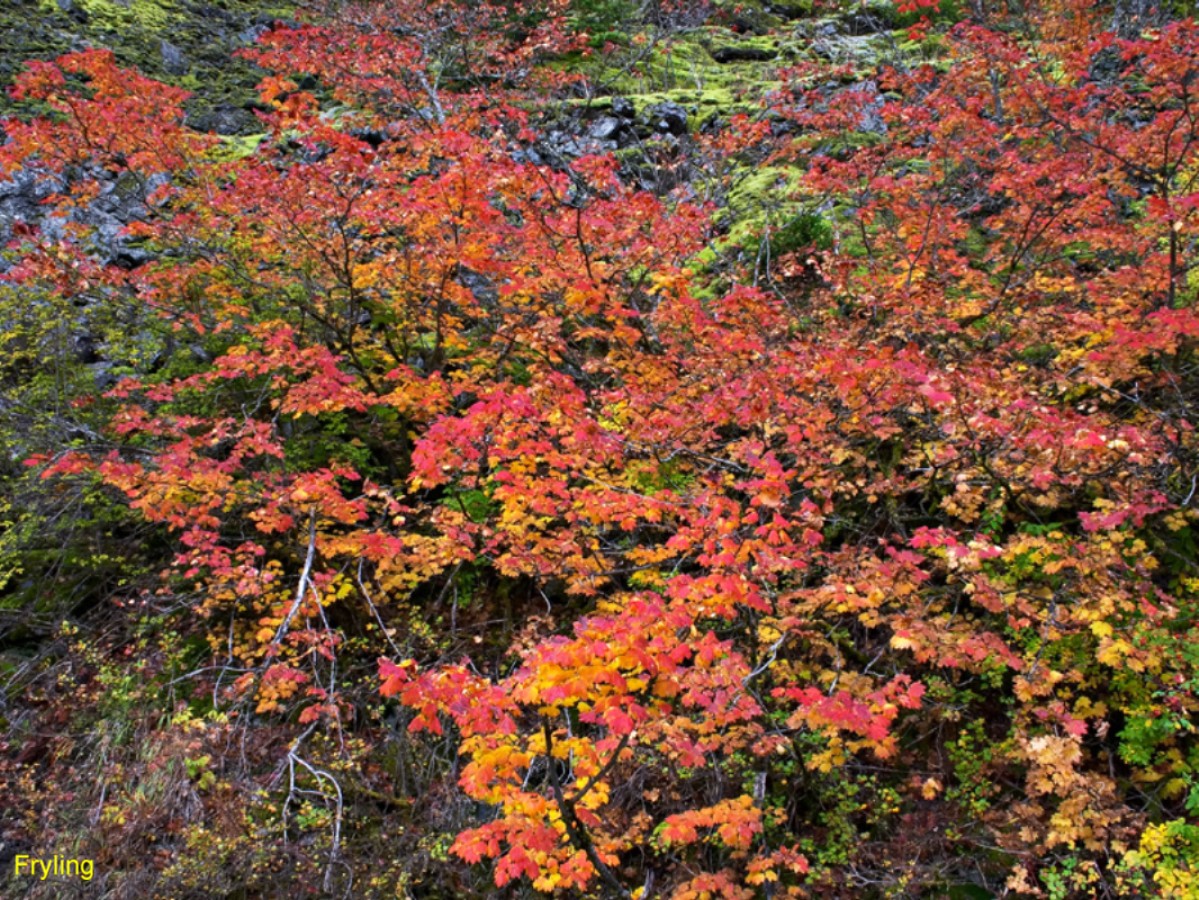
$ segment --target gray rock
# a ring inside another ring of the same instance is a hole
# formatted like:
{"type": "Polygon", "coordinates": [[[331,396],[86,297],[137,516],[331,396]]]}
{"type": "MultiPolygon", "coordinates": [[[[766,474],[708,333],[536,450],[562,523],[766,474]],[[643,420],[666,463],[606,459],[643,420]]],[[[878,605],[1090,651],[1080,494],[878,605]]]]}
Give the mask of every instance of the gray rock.
{"type": "Polygon", "coordinates": [[[499,291],[491,279],[484,275],[463,267],[459,272],[457,278],[458,282],[469,290],[477,302],[486,309],[494,309],[499,299],[499,291]]]}
{"type": "Polygon", "coordinates": [[[127,271],[132,270],[150,261],[155,258],[153,254],[139,247],[125,245],[116,250],[113,254],[111,260],[112,264],[127,271]]]}
{"type": "Polygon", "coordinates": [[[100,391],[104,391],[116,386],[121,379],[113,372],[114,364],[106,361],[100,361],[92,364],[88,366],[92,374],[95,388],[100,391]]]}
{"type": "Polygon", "coordinates": [[[254,133],[263,130],[253,112],[226,104],[218,104],[211,109],[192,115],[188,115],[186,123],[189,127],[197,131],[215,133],[221,135],[233,135],[254,133]]]}
{"type": "Polygon", "coordinates": [[[59,178],[41,177],[34,170],[23,169],[16,172],[9,181],[0,183],[0,232],[6,236],[17,223],[33,224],[43,217],[45,211],[40,202],[63,187],[59,178]]]}
{"type": "Polygon", "coordinates": [[[636,115],[636,110],[632,101],[624,97],[616,97],[611,99],[611,104],[610,108],[613,115],[623,119],[630,120],[634,119],[636,115]]]}
{"type": "Polygon", "coordinates": [[[807,38],[811,39],[835,37],[839,32],[837,23],[827,20],[810,20],[801,22],[795,26],[795,36],[799,38],[807,38]]]}
{"type": "Polygon", "coordinates": [[[73,336],[72,341],[74,353],[77,361],[89,365],[101,362],[101,356],[99,352],[96,338],[92,335],[87,333],[80,333],[73,336]]]}
{"type": "Polygon", "coordinates": [[[798,133],[799,129],[795,123],[785,119],[772,118],[769,125],[771,136],[777,138],[798,133]]]}
{"type": "Polygon", "coordinates": [[[884,134],[887,130],[887,125],[880,112],[886,101],[879,91],[877,84],[873,81],[865,81],[851,86],[846,89],[860,105],[860,115],[858,121],[858,131],[873,134],[884,134]]]}
{"type": "Polygon", "coordinates": [[[873,11],[868,10],[847,16],[843,22],[844,31],[851,35],[861,36],[881,34],[890,30],[889,15],[884,11],[873,11]]]}
{"type": "MultiPolygon", "coordinates": [[[[41,177],[35,172],[25,169],[15,173],[10,180],[0,183],[0,246],[6,245],[21,228],[38,228],[52,240],[62,239],[64,231],[60,220],[45,217],[46,210],[40,203],[62,187],[61,179],[41,177]]],[[[8,270],[12,264],[0,254],[0,275],[8,270]]]]}
{"type": "Polygon", "coordinates": [[[868,67],[877,65],[889,45],[893,43],[889,35],[867,34],[869,35],[851,36],[842,35],[818,38],[811,43],[812,52],[829,62],[837,65],[846,64],[868,67]]]}
{"type": "Polygon", "coordinates": [[[151,254],[129,241],[125,231],[126,225],[146,214],[146,197],[166,181],[163,175],[142,179],[127,173],[121,176],[101,175],[99,179],[100,194],[86,205],[70,209],[66,219],[48,215],[42,200],[67,188],[61,178],[43,175],[26,168],[17,172],[9,181],[0,183],[0,246],[12,238],[15,228],[24,225],[38,228],[48,241],[77,241],[69,232],[66,223],[80,223],[91,229],[83,247],[102,263],[132,269],[150,260],[151,254]]]}
{"type": "Polygon", "coordinates": [[[243,30],[238,36],[239,42],[249,45],[255,43],[263,34],[270,30],[270,24],[258,23],[243,30]]]}
{"type": "Polygon", "coordinates": [[[389,137],[385,130],[364,127],[360,128],[351,129],[349,133],[354,137],[366,143],[376,149],[388,141],[389,137]]]}
{"type": "Polygon", "coordinates": [[[615,148],[614,142],[608,141],[601,141],[586,135],[580,136],[557,130],[549,133],[543,143],[542,149],[545,155],[550,156],[552,165],[555,157],[572,159],[587,155],[597,154],[607,152],[615,148]]]}
{"type": "Polygon", "coordinates": [[[626,127],[626,123],[620,119],[612,116],[605,116],[594,122],[588,130],[588,136],[594,139],[602,141],[615,141],[626,127]]]}
{"type": "Polygon", "coordinates": [[[172,75],[182,75],[188,73],[190,66],[189,62],[183,51],[178,47],[166,40],[161,40],[160,45],[160,52],[163,62],[164,69],[172,75]]]}
{"type": "Polygon", "coordinates": [[[656,132],[678,136],[687,133],[688,112],[677,103],[667,101],[650,107],[646,111],[646,117],[656,132]]]}
{"type": "Polygon", "coordinates": [[[520,149],[513,151],[511,155],[512,159],[515,163],[523,165],[525,164],[537,166],[545,165],[545,161],[541,154],[534,149],[530,148],[528,149],[520,149]]]}

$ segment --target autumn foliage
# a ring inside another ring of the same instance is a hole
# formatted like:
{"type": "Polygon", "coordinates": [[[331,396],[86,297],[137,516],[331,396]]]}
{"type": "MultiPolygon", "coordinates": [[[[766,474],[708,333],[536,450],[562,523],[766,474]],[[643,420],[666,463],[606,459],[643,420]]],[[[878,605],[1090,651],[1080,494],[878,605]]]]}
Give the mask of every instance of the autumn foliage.
{"type": "Polygon", "coordinates": [[[860,92],[828,90],[829,63],[790,65],[740,140],[695,137],[695,152],[795,167],[803,216],[820,217],[830,239],[787,249],[762,268],[698,256],[720,239],[717,203],[638,189],[612,155],[565,156],[546,149],[545,124],[577,78],[544,63],[588,52],[565,3],[412,3],[394,0],[271,31],[249,52],[263,69],[260,142],[240,148],[187,128],[180,92],[123,70],[102,50],[29,65],[14,91],[47,114],[6,124],[0,171],[32,170],[56,186],[45,208],[66,230],[17,229],[3,280],[33,305],[82,298],[120,313],[149,349],[109,387],[79,389],[70,413],[96,423],[75,446],[32,450],[24,465],[63,510],[97,492],[138,522],[140,565],[90,615],[107,623],[91,641],[67,630],[45,678],[14,681],[29,715],[8,718],[0,785],[11,840],[46,841],[83,827],[111,886],[146,896],[271,896],[283,877],[291,894],[373,896],[817,897],[1188,896],[1199,890],[1196,500],[1199,404],[1199,24],[1178,18],[1130,34],[1094,3],[1049,3],[945,26],[937,63],[880,67],[869,132],[860,92]],[[116,173],[144,190],[144,215],[127,230],[147,262],[103,264],[75,217],[116,173]],[[161,710],[127,747],[102,724],[156,702],[161,710]],[[35,720],[89,737],[47,739],[35,720]]]}

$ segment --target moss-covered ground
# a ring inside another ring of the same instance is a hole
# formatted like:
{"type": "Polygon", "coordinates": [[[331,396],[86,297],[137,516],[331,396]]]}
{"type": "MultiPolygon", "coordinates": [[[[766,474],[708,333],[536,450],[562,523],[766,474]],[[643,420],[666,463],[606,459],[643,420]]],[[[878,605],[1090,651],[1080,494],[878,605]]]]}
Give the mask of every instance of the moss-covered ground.
{"type": "MultiPolygon", "coordinates": [[[[571,102],[593,116],[606,115],[616,97],[628,99],[639,116],[663,101],[676,103],[687,111],[690,134],[715,131],[735,113],[763,116],[771,95],[783,88],[787,69],[805,61],[849,65],[853,74],[845,76],[846,84],[873,80],[883,65],[907,66],[938,62],[942,40],[936,28],[919,41],[909,38],[910,18],[897,15],[892,4],[868,1],[854,17],[820,17],[811,3],[771,4],[751,2],[718,2],[706,22],[666,34],[632,36],[610,31],[607,52],[561,60],[557,67],[583,72],[589,78],[586,96],[571,102]]],[[[779,237],[800,216],[818,215],[797,194],[801,173],[793,163],[773,165],[748,153],[742,160],[727,160],[718,185],[692,185],[708,199],[719,200],[722,234],[697,262],[705,266],[733,258],[745,262],[778,243],[779,237]]],[[[874,134],[846,133],[842,140],[846,147],[877,138],[874,134]]],[[[635,169],[642,148],[632,147],[621,152],[635,169]]],[[[947,3],[941,20],[956,18],[954,4],[947,3]]]]}
{"type": "Polygon", "coordinates": [[[0,5],[0,115],[21,111],[8,97],[8,88],[27,59],[48,59],[65,52],[91,47],[108,47],[122,65],[134,67],[152,77],[193,91],[189,111],[200,117],[217,109],[242,110],[255,99],[260,73],[250,62],[233,56],[233,51],[247,43],[259,29],[293,14],[293,5],[249,0],[8,0],[0,5]]]}

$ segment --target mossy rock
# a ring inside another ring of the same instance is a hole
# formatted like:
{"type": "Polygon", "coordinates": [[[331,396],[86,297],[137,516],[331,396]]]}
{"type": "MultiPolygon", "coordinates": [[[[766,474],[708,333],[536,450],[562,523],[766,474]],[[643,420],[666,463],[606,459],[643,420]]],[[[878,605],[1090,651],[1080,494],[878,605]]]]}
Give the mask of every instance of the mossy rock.
{"type": "Polygon", "coordinates": [[[763,62],[775,60],[780,56],[781,48],[779,41],[773,37],[758,37],[733,41],[725,40],[715,37],[709,49],[709,54],[715,62],[723,65],[740,62],[763,62]]]}
{"type": "Polygon", "coordinates": [[[45,13],[63,12],[71,14],[91,28],[115,31],[133,27],[158,30],[165,34],[165,29],[181,17],[180,5],[170,0],[63,0],[38,0],[41,10],[45,13]]]}
{"type": "Polygon", "coordinates": [[[219,148],[216,155],[222,159],[233,161],[254,155],[267,135],[261,133],[257,134],[221,136],[219,148]]]}
{"type": "Polygon", "coordinates": [[[811,42],[812,53],[833,65],[851,65],[859,69],[876,69],[882,61],[900,53],[900,43],[896,36],[888,33],[860,35],[834,35],[818,37],[811,42]]]}
{"type": "Polygon", "coordinates": [[[801,58],[802,49],[798,41],[779,36],[759,37],[741,37],[725,28],[706,26],[694,29],[656,47],[632,68],[628,57],[618,52],[610,57],[580,61],[574,68],[587,76],[605,94],[627,97],[636,105],[638,112],[656,103],[671,101],[690,108],[695,125],[715,115],[757,111],[763,96],[779,87],[778,68],[801,58]]]}
{"type": "Polygon", "coordinates": [[[798,168],[779,166],[757,166],[746,164],[743,171],[734,171],[722,219],[726,234],[717,244],[722,251],[755,251],[763,239],[772,240],[774,234],[794,219],[800,210],[801,204],[797,197],[803,174],[798,168]]]}
{"type": "Polygon", "coordinates": [[[257,129],[257,122],[247,111],[256,99],[256,87],[263,73],[246,60],[233,56],[236,50],[246,45],[261,29],[278,19],[289,19],[294,9],[291,5],[235,0],[9,0],[0,10],[0,114],[30,114],[39,110],[12,103],[5,89],[22,69],[24,60],[49,58],[86,47],[111,48],[119,64],[194,93],[185,107],[202,128],[216,110],[235,111],[215,118],[241,133],[257,129]]]}

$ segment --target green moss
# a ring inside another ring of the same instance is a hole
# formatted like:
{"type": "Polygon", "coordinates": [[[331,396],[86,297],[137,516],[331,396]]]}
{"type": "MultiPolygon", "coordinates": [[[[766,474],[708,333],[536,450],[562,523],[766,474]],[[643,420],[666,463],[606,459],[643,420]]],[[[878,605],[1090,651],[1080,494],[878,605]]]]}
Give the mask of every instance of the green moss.
{"type": "Polygon", "coordinates": [[[972,259],[981,259],[984,255],[989,245],[989,242],[984,232],[977,227],[971,226],[968,231],[963,242],[965,252],[968,257],[972,259]]]}
{"type": "MultiPolygon", "coordinates": [[[[168,0],[130,0],[126,3],[120,3],[115,0],[74,0],[75,5],[85,13],[89,25],[110,30],[125,28],[135,25],[142,28],[163,29],[180,16],[178,4],[168,0]]],[[[39,0],[39,6],[46,11],[54,12],[59,10],[56,0],[39,0]]]]}
{"type": "Polygon", "coordinates": [[[1036,344],[1021,349],[1017,355],[1023,362],[1040,366],[1045,366],[1052,362],[1058,355],[1058,348],[1051,344],[1036,344]]]}
{"type": "Polygon", "coordinates": [[[759,51],[778,54],[790,45],[777,35],[749,36],[725,36],[722,29],[706,29],[703,44],[711,46],[717,49],[726,48],[747,51],[759,51]]]}
{"type": "Polygon", "coordinates": [[[724,28],[707,27],[695,29],[669,41],[662,41],[642,58],[637,58],[645,50],[634,47],[627,52],[617,52],[566,66],[584,73],[604,94],[630,97],[640,107],[666,99],[728,110],[755,107],[765,92],[779,87],[778,68],[800,57],[800,49],[795,42],[772,36],[743,38],[724,28]],[[712,55],[723,49],[771,53],[771,60],[737,60],[720,64],[712,55]]]}
{"type": "Polygon", "coordinates": [[[726,213],[727,234],[722,243],[726,247],[756,247],[763,237],[770,235],[792,219],[799,211],[800,203],[796,196],[803,173],[794,167],[768,166],[746,166],[743,171],[734,173],[732,186],[729,192],[726,213]]]}
{"type": "Polygon", "coordinates": [[[772,255],[776,257],[798,250],[813,248],[821,250],[829,250],[833,244],[833,232],[830,223],[819,213],[805,210],[798,213],[770,236],[770,247],[772,255]]]}
{"type": "Polygon", "coordinates": [[[853,150],[877,145],[885,139],[883,135],[870,132],[851,132],[847,131],[819,143],[815,151],[822,155],[840,159],[847,158],[853,150]]]}
{"type": "MultiPolygon", "coordinates": [[[[727,90],[718,89],[700,90],[678,90],[649,92],[626,95],[639,115],[650,107],[665,102],[676,103],[688,110],[692,127],[699,124],[709,115],[722,111],[748,110],[752,107],[742,99],[727,90]]],[[[597,114],[611,109],[612,97],[601,97],[588,100],[566,100],[566,106],[583,107],[597,114]]]]}
{"type": "MultiPolygon", "coordinates": [[[[827,217],[834,231],[839,255],[856,259],[864,259],[870,255],[863,238],[857,218],[857,211],[855,207],[845,202],[835,202],[827,217]]],[[[855,277],[864,277],[867,273],[863,270],[855,271],[855,277]]]]}
{"type": "Polygon", "coordinates": [[[607,42],[624,43],[628,39],[620,29],[626,27],[637,17],[637,6],[630,0],[572,0],[571,5],[570,22],[575,31],[590,34],[592,47],[601,47],[607,42]]]}
{"type": "Polygon", "coordinates": [[[253,155],[258,149],[262,142],[266,138],[266,134],[253,134],[249,135],[243,135],[221,136],[220,145],[216,155],[223,159],[232,160],[242,159],[253,155]]]}
{"type": "Polygon", "coordinates": [[[751,207],[759,207],[776,202],[783,196],[793,193],[798,186],[799,173],[792,167],[769,166],[757,166],[748,168],[729,193],[729,206],[735,213],[742,212],[751,207]]]}
{"type": "Polygon", "coordinates": [[[241,108],[256,99],[256,87],[262,73],[247,61],[233,56],[234,51],[243,45],[242,36],[251,25],[265,16],[284,19],[290,16],[293,6],[241,0],[213,0],[208,4],[192,4],[177,0],[73,0],[73,11],[65,12],[55,0],[12,0],[0,5],[0,113],[34,114],[38,109],[13,103],[4,90],[29,59],[48,59],[84,46],[111,48],[120,66],[134,68],[155,79],[186,88],[195,95],[187,104],[189,114],[203,114],[219,107],[241,108]],[[180,49],[188,69],[181,73],[167,71],[162,50],[163,40],[180,49]]]}
{"type": "Polygon", "coordinates": [[[899,50],[905,56],[915,60],[931,62],[944,56],[947,50],[947,45],[944,35],[936,32],[931,32],[919,40],[911,40],[904,34],[904,39],[899,42],[899,50]]]}
{"type": "Polygon", "coordinates": [[[851,65],[860,69],[871,69],[901,53],[897,36],[887,33],[862,35],[840,35],[819,38],[811,43],[813,53],[835,65],[851,65]]]}

